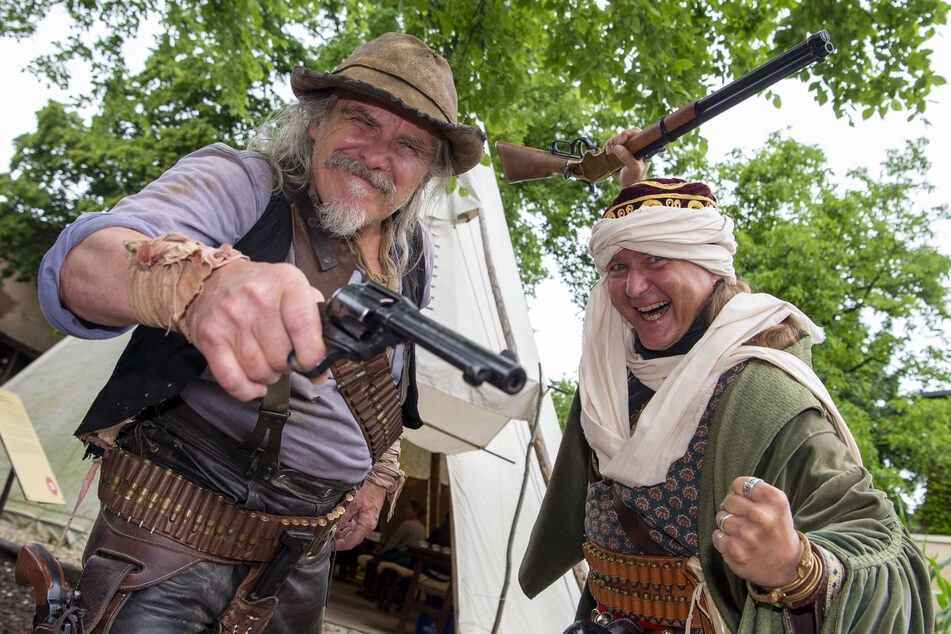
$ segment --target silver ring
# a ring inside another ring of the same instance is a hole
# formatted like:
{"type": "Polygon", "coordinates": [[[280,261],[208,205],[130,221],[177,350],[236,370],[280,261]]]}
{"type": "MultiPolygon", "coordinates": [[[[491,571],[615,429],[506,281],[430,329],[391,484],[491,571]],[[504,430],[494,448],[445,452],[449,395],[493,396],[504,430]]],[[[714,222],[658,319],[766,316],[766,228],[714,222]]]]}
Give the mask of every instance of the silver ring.
{"type": "Polygon", "coordinates": [[[720,518],[717,523],[718,528],[724,533],[726,533],[724,526],[726,520],[735,516],[731,513],[725,512],[720,518]]]}
{"type": "Polygon", "coordinates": [[[762,480],[756,477],[750,477],[743,483],[743,496],[747,498],[747,499],[751,499],[753,488],[762,480]]]}

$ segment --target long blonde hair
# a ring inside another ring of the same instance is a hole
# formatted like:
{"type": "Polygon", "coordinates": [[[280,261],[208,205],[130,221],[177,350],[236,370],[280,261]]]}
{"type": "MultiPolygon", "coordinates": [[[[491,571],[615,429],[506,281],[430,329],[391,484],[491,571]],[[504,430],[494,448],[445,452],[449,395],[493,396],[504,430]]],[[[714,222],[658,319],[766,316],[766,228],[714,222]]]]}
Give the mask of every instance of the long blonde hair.
{"type": "MultiPolygon", "coordinates": [[[[744,344],[783,350],[797,341],[801,335],[799,328],[792,322],[792,318],[788,316],[786,320],[759,333],[744,343],[744,344]]],[[[711,324],[722,309],[732,298],[741,293],[749,293],[753,291],[750,286],[745,280],[737,279],[734,283],[721,279],[715,286],[703,311],[703,316],[707,324],[711,324]]]]}

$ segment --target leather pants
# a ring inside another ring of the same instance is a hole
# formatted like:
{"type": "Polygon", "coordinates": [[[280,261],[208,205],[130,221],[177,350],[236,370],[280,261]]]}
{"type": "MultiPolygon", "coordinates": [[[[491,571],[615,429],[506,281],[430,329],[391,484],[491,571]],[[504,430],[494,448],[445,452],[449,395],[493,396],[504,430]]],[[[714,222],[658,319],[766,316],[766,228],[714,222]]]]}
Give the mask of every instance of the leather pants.
{"type": "MultiPolygon", "coordinates": [[[[200,633],[214,631],[217,618],[228,604],[247,571],[246,567],[203,561],[161,583],[132,593],[113,622],[111,632],[145,632],[160,634],[200,633]]],[[[300,562],[277,593],[278,607],[265,630],[269,633],[321,633],[324,609],[328,596],[330,548],[329,542],[321,551],[300,562]]]]}
{"type": "MultiPolygon", "coordinates": [[[[296,471],[280,470],[267,481],[248,479],[234,449],[236,442],[223,436],[184,404],[131,426],[118,439],[119,446],[172,470],[195,483],[218,492],[245,508],[283,515],[322,515],[335,507],[354,484],[318,480],[296,471]]],[[[169,633],[217,631],[217,619],[226,608],[249,569],[241,563],[209,559],[192,550],[192,560],[159,577],[158,583],[134,589],[114,616],[110,616],[93,631],[169,633]]],[[[265,631],[270,634],[320,632],[329,589],[332,539],[314,552],[305,553],[277,593],[278,606],[265,631]]],[[[183,545],[166,543],[134,525],[129,526],[106,510],[102,510],[86,547],[84,561],[95,555],[123,560],[123,553],[115,552],[110,543],[104,553],[95,537],[103,532],[135,542],[135,555],[130,551],[128,559],[134,562],[146,548],[183,550],[183,545]]],[[[78,587],[99,588],[118,584],[113,580],[86,578],[87,567],[78,587]]],[[[95,611],[96,606],[83,605],[83,609],[95,611]]],[[[102,592],[92,592],[97,599],[102,600],[102,592]]]]}

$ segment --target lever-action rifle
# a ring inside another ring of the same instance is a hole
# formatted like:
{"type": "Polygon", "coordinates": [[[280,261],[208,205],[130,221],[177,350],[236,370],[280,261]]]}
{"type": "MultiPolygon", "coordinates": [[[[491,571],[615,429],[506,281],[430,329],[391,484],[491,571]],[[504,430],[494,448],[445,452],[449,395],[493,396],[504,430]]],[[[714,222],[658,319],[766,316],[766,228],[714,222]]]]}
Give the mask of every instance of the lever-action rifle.
{"type": "MultiPolygon", "coordinates": [[[[673,112],[660,118],[656,123],[629,139],[625,146],[638,159],[647,159],[660,151],[669,143],[751,96],[833,53],[835,48],[827,31],[821,30],[804,41],[707,96],[693,101],[673,112]]],[[[592,141],[583,137],[570,142],[559,140],[553,142],[549,151],[526,147],[500,141],[495,144],[508,183],[547,178],[556,175],[594,183],[604,179],[620,170],[624,165],[618,158],[597,148],[592,141]]]]}
{"type": "MultiPolygon", "coordinates": [[[[463,371],[465,381],[475,386],[488,382],[509,394],[516,394],[524,385],[527,375],[510,350],[505,350],[497,354],[445,327],[423,316],[409,299],[380,285],[371,282],[347,285],[337,290],[329,300],[320,304],[320,310],[324,340],[328,348],[328,355],[313,370],[297,370],[308,377],[319,377],[336,361],[343,358],[365,362],[389,346],[401,342],[416,343],[463,371]]],[[[299,368],[293,350],[288,360],[292,367],[299,368]]]]}

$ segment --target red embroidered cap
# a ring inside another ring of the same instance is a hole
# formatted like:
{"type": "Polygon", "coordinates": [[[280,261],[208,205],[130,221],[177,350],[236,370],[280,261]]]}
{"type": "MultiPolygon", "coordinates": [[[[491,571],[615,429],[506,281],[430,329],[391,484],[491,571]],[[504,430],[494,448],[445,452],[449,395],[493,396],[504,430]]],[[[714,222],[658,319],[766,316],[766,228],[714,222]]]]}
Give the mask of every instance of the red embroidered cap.
{"type": "Polygon", "coordinates": [[[708,186],[700,182],[691,182],[675,178],[657,178],[640,181],[623,189],[604,213],[603,218],[617,219],[630,214],[644,206],[658,206],[699,210],[706,207],[718,207],[717,199],[708,186]]]}

